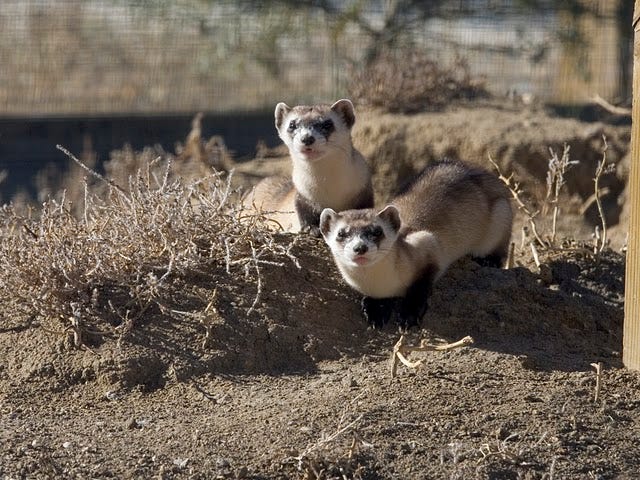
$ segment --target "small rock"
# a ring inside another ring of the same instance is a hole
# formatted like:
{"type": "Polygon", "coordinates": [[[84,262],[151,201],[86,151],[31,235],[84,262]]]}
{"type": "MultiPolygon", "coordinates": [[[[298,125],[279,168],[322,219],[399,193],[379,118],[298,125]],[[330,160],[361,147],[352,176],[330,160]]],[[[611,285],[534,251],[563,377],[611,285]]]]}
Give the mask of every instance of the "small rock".
{"type": "Polygon", "coordinates": [[[189,460],[189,458],[184,459],[182,458],[177,458],[173,460],[173,464],[175,465],[180,469],[184,469],[186,466],[189,460]]]}
{"type": "Polygon", "coordinates": [[[356,388],[358,385],[356,381],[352,376],[348,375],[342,379],[342,385],[347,388],[356,388]]]}
{"type": "Polygon", "coordinates": [[[114,391],[110,390],[105,393],[105,397],[109,400],[113,401],[118,399],[120,396],[117,391],[114,391]]]}

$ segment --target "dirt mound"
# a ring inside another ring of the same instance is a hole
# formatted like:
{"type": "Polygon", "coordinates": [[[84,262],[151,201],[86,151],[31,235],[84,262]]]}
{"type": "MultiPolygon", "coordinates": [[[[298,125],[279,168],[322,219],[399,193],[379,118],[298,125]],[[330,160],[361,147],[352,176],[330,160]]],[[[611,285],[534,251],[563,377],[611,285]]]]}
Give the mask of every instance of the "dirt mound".
{"type": "MultiPolygon", "coordinates": [[[[565,144],[570,146],[570,158],[579,162],[566,175],[568,195],[577,195],[584,201],[594,193],[593,176],[604,149],[603,134],[608,140],[607,160],[612,164],[619,162],[629,149],[630,127],[616,127],[598,123],[586,123],[571,119],[554,118],[541,110],[528,110],[490,107],[480,108],[467,108],[461,107],[450,111],[420,114],[412,116],[367,112],[360,115],[354,127],[354,143],[370,161],[374,172],[375,189],[380,200],[387,198],[400,185],[431,161],[446,157],[475,162],[490,169],[489,155],[499,164],[505,173],[513,172],[517,180],[532,194],[542,198],[546,189],[546,178],[551,149],[561,154],[565,144]]],[[[601,186],[610,189],[605,199],[609,224],[617,223],[620,211],[616,201],[627,182],[623,172],[612,172],[602,178],[601,186]]],[[[594,211],[587,211],[587,218],[594,222],[594,211]]]]}
{"type": "Polygon", "coordinates": [[[180,298],[172,299],[172,311],[163,312],[157,307],[151,308],[131,330],[117,341],[113,340],[76,348],[72,344],[70,331],[55,334],[35,322],[30,325],[18,325],[4,330],[2,346],[8,358],[14,359],[4,373],[15,382],[43,382],[57,391],[81,382],[96,381],[112,388],[142,386],[147,389],[161,388],[169,379],[182,381],[206,373],[226,374],[289,373],[315,371],[317,362],[361,354],[367,338],[373,336],[359,317],[359,302],[353,292],[343,285],[335,268],[329,261],[325,245],[318,239],[282,235],[280,242],[289,248],[289,257],[280,258],[262,267],[260,272],[232,272],[230,277],[222,268],[207,272],[200,277],[179,278],[173,288],[180,293],[180,298]],[[179,311],[199,311],[206,307],[202,300],[210,298],[216,288],[215,313],[207,323],[179,311]],[[256,308],[250,309],[258,294],[258,282],[261,290],[256,308]]]}
{"type": "MultiPolygon", "coordinates": [[[[472,348],[421,355],[427,366],[417,373],[400,367],[398,380],[390,384],[388,358],[398,334],[392,324],[379,331],[367,330],[360,317],[357,297],[340,281],[317,240],[303,238],[293,251],[304,268],[299,270],[292,262],[264,269],[262,305],[248,317],[246,313],[257,287],[238,276],[237,287],[223,293],[218,304],[220,319],[212,327],[210,345],[203,346],[205,331],[199,322],[181,321],[154,312],[119,345],[107,344],[95,351],[71,349],[34,327],[0,333],[0,355],[11,360],[0,372],[4,410],[1,474],[34,478],[131,476],[173,478],[295,478],[328,478],[408,478],[425,475],[431,478],[542,478],[551,471],[574,478],[598,472],[605,478],[637,472],[640,459],[633,455],[635,436],[628,427],[637,421],[637,376],[620,371],[624,257],[609,251],[597,258],[572,250],[547,259],[551,274],[539,275],[522,266],[507,270],[482,267],[467,258],[454,265],[435,287],[422,330],[410,332],[409,341],[426,338],[433,342],[473,335],[475,343],[472,348]],[[592,362],[601,362],[606,372],[602,401],[592,404],[594,377],[586,371],[592,362]],[[612,448],[625,454],[610,456],[612,448]]],[[[191,284],[184,296],[197,295],[191,284]]]]}
{"type": "MultiPolygon", "coordinates": [[[[6,358],[14,358],[2,373],[14,382],[46,384],[53,390],[62,390],[75,384],[94,381],[113,389],[141,386],[149,391],[164,386],[167,381],[184,381],[208,373],[220,374],[301,373],[316,371],[318,362],[360,356],[392,340],[398,326],[388,325],[381,331],[373,331],[362,321],[358,297],[339,277],[324,245],[319,239],[297,237],[290,253],[299,263],[299,269],[290,258],[282,258],[279,265],[268,265],[261,269],[259,305],[247,314],[258,292],[256,280],[240,274],[219,284],[216,303],[217,315],[207,324],[188,316],[175,315],[181,309],[195,311],[204,307],[202,299],[209,297],[216,286],[212,279],[224,277],[225,271],[213,272],[199,279],[179,279],[181,298],[175,301],[172,315],[154,308],[123,338],[94,347],[73,348],[69,332],[56,335],[36,324],[13,327],[4,331],[2,346],[6,358]]],[[[550,274],[543,278],[524,267],[505,270],[481,267],[472,260],[464,260],[451,268],[435,287],[424,326],[433,335],[451,340],[467,335],[475,336],[480,348],[496,349],[524,357],[544,368],[567,370],[580,368],[586,356],[609,358],[617,365],[621,344],[624,258],[609,251],[597,258],[585,253],[565,253],[549,261],[550,274]],[[546,339],[544,353],[536,349],[537,337],[546,339]]],[[[280,239],[285,245],[293,238],[284,234],[280,239]]]]}
{"type": "Polygon", "coordinates": [[[448,272],[435,289],[425,327],[430,331],[450,339],[472,334],[479,347],[519,356],[530,368],[556,370],[574,370],[583,368],[587,358],[603,358],[618,366],[622,339],[624,272],[624,258],[610,250],[597,258],[585,253],[569,252],[547,259],[550,273],[541,275],[531,272],[532,265],[505,270],[482,268],[469,259],[461,267],[448,272]]]}

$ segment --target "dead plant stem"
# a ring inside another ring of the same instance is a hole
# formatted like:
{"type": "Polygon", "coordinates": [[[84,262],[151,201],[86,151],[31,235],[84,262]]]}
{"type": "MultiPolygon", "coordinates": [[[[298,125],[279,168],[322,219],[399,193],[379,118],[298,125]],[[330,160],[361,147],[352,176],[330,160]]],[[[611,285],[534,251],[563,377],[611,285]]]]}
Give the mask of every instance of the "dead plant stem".
{"type": "Polygon", "coordinates": [[[600,178],[605,171],[606,167],[606,153],[608,148],[608,144],[605,136],[603,135],[604,146],[602,159],[598,164],[595,174],[594,181],[595,198],[602,226],[602,236],[597,253],[601,253],[607,244],[607,224],[600,196],[600,189],[599,184],[600,178]]]}

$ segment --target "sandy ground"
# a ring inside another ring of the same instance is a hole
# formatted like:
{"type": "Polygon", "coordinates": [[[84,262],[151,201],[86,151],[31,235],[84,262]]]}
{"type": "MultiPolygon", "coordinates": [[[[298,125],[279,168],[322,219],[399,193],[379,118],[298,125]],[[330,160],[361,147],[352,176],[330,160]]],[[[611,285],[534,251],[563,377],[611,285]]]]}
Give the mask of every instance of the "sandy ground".
{"type": "MultiPolygon", "coordinates": [[[[357,145],[371,159],[378,198],[383,200],[399,182],[431,158],[445,155],[483,162],[489,152],[505,170],[516,172],[534,200],[543,194],[549,147],[560,148],[566,141],[581,163],[570,176],[559,235],[588,240],[594,224],[589,206],[592,168],[601,156],[602,134],[607,134],[609,159],[618,165],[602,182],[608,189],[606,204],[615,248],[594,256],[588,243],[565,243],[560,250],[542,253],[543,269],[534,266],[528,248],[520,248],[520,224],[515,226],[516,266],[507,270],[482,267],[469,259],[460,260],[436,285],[422,328],[410,332],[407,341],[451,342],[471,334],[476,343],[453,351],[413,353],[424,362],[416,371],[401,365],[396,378],[390,378],[391,349],[400,336],[394,325],[371,331],[360,316],[358,297],[341,281],[320,239],[282,235],[278,241],[292,244],[291,257],[263,271],[262,292],[257,309],[247,315],[258,288],[254,277],[226,277],[222,266],[199,278],[181,278],[183,295],[171,301],[186,310],[200,294],[219,286],[218,317],[208,341],[199,322],[173,318],[151,309],[139,326],[119,341],[106,341],[91,348],[70,348],[68,335],[44,331],[35,320],[5,316],[0,335],[0,478],[352,478],[633,479],[640,473],[640,374],[623,369],[621,361],[624,284],[623,227],[615,227],[623,209],[628,128],[550,118],[544,113],[486,106],[414,117],[362,115],[353,134],[357,145]],[[598,389],[594,364],[602,366],[598,389]]],[[[239,168],[239,176],[254,177],[286,167],[286,163],[265,158],[239,168]]]]}

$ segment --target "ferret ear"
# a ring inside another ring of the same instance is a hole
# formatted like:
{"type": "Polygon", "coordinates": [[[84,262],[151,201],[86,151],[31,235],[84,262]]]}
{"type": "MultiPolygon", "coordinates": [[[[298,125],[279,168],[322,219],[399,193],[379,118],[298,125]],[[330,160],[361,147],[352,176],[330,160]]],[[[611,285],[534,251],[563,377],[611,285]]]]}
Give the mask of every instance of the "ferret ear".
{"type": "Polygon", "coordinates": [[[343,120],[348,128],[351,129],[355,122],[355,113],[353,104],[350,100],[346,99],[341,99],[336,102],[331,106],[331,110],[337,113],[343,120]]]}
{"type": "Polygon", "coordinates": [[[276,105],[275,112],[275,125],[277,130],[280,130],[280,126],[281,126],[286,116],[293,109],[285,103],[281,102],[276,105]]]}
{"type": "Polygon", "coordinates": [[[401,220],[399,212],[396,207],[392,205],[388,205],[378,213],[378,216],[391,225],[396,231],[399,230],[401,224],[401,220]]]}
{"type": "Polygon", "coordinates": [[[320,218],[319,227],[323,237],[327,238],[328,235],[331,230],[332,224],[338,217],[339,215],[337,212],[330,208],[326,208],[321,212],[320,218]]]}

